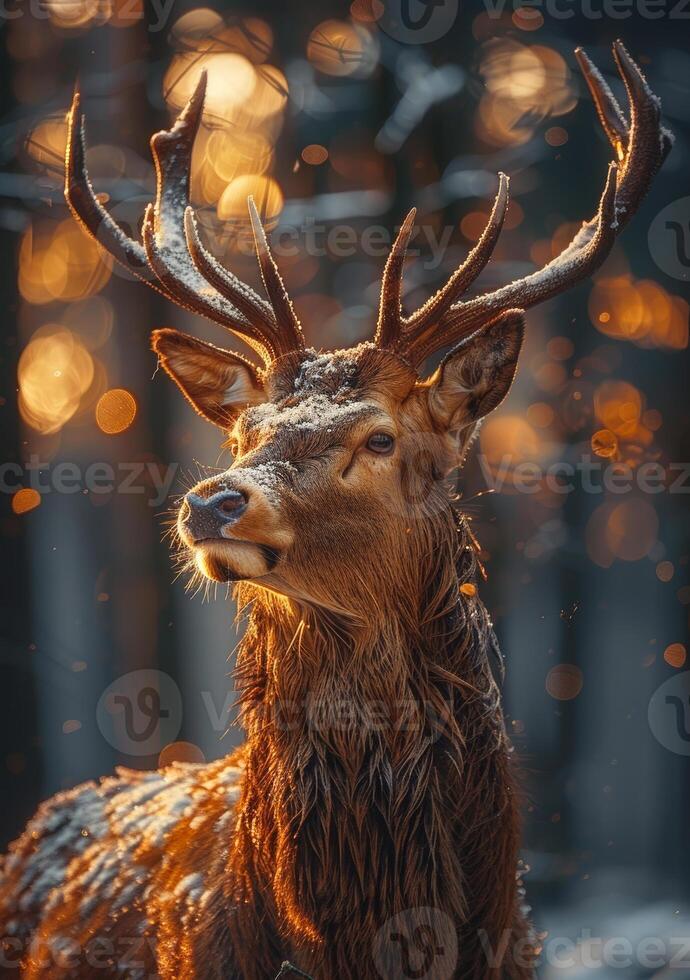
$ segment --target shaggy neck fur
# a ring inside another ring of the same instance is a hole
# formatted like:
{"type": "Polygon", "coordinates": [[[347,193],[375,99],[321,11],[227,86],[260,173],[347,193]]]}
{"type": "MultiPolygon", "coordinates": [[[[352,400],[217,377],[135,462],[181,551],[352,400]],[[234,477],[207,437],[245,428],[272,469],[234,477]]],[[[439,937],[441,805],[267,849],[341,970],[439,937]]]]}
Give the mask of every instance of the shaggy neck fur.
{"type": "Polygon", "coordinates": [[[516,905],[517,814],[498,690],[489,665],[490,626],[485,609],[474,593],[475,558],[465,529],[449,508],[423,527],[425,561],[404,562],[409,581],[380,582],[368,608],[350,616],[300,604],[242,585],[239,599],[253,602],[237,668],[244,726],[247,732],[245,783],[231,858],[234,906],[239,909],[231,924],[245,977],[268,977],[287,950],[296,964],[316,977],[373,977],[372,942],[390,916],[405,909],[434,908],[448,915],[459,931],[459,976],[529,976],[531,972],[491,971],[478,934],[483,929],[492,948],[521,925],[516,905]]]}

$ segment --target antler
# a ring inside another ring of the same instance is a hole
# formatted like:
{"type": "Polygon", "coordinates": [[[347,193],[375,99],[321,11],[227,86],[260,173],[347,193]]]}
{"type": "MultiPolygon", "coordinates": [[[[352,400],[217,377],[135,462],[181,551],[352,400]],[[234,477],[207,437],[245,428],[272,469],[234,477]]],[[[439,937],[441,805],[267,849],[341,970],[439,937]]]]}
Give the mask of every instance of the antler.
{"type": "Polygon", "coordinates": [[[375,340],[381,346],[396,350],[414,364],[419,364],[430,354],[475,332],[509,309],[530,307],[564,291],[596,270],[609,254],[616,237],[638,208],[654,177],[671,148],[674,137],[660,123],[660,104],[649,88],[640,70],[620,41],[615,41],[612,50],[630,102],[630,119],[628,123],[605,81],[581,49],[575,53],[591,93],[602,125],[615,151],[617,161],[610,164],[604,190],[596,214],[584,224],[566,248],[543,268],[495,291],[466,301],[457,301],[488,263],[502,226],[508,203],[508,178],[499,173],[499,189],[485,230],[463,265],[423,307],[409,317],[404,317],[400,308],[401,281],[405,249],[411,232],[411,215],[407,218],[394,245],[384,273],[381,295],[381,312],[375,340]]]}
{"type": "Polygon", "coordinates": [[[65,165],[65,197],[72,212],[91,236],[133,274],[185,309],[204,316],[223,326],[246,341],[268,364],[283,354],[305,348],[302,331],[270,252],[263,227],[253,202],[249,201],[250,215],[262,274],[270,300],[266,302],[248,285],[223,268],[201,243],[189,198],[191,159],[194,140],[201,121],[206,85],[206,73],[202,72],[195,91],[169,131],[156,132],[150,141],[157,175],[156,198],[146,209],[142,230],[143,244],[129,237],[98,200],[88,176],[85,161],[86,144],[84,118],[77,89],[68,118],[68,135],[65,165]]]}

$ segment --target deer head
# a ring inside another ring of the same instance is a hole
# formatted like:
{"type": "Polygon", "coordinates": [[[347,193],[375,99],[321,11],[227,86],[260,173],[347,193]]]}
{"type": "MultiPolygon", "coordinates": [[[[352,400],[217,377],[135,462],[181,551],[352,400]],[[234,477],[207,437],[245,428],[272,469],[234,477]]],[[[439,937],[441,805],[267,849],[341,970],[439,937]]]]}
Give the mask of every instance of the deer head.
{"type": "Polygon", "coordinates": [[[77,92],[70,112],[65,191],[70,208],[86,229],[128,269],[173,301],[224,326],[254,349],[262,365],[169,328],[153,332],[153,346],[163,367],[197,411],[224,432],[235,457],[228,471],[196,485],[182,501],[177,524],[181,541],[198,570],[216,581],[252,580],[280,593],[353,612],[363,600],[375,603],[377,591],[394,587],[401,574],[414,574],[415,556],[433,546],[429,522],[417,518],[450,511],[442,479],[462,461],[476,426],[506,397],[514,377],[523,336],[525,310],[571,287],[601,265],[622,228],[634,214],[671,146],[671,135],[660,125],[660,105],[620,41],[612,49],[631,104],[628,121],[599,73],[581,50],[576,53],[614,155],[597,210],[558,257],[541,269],[496,291],[468,299],[463,297],[490,258],[508,209],[508,177],[499,174],[497,195],[485,230],[463,264],[424,306],[408,316],[401,309],[402,267],[416,212],[411,211],[403,223],[383,272],[379,321],[373,342],[323,354],[305,347],[303,333],[274,262],[254,202],[249,209],[267,301],[221,266],[203,244],[189,200],[190,158],[204,102],[205,76],[171,130],[154,134],[151,144],[157,175],[157,195],[144,216],[141,244],[125,235],[96,197],[86,173],[83,119],[77,92]],[[418,371],[427,357],[442,348],[452,348],[430,378],[418,371]],[[373,551],[395,571],[390,583],[370,565],[373,551]],[[343,588],[342,568],[348,567],[348,590],[343,588]]]}

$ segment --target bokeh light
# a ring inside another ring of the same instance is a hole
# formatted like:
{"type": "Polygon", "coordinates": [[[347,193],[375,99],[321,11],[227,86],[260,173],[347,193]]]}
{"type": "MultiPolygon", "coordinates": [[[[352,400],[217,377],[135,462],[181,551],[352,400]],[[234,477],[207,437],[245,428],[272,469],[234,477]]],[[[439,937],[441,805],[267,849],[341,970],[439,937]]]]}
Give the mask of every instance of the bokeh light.
{"type": "Polygon", "coordinates": [[[370,74],[377,62],[378,52],[376,41],[368,29],[362,23],[332,19],[324,21],[315,28],[310,35],[307,47],[307,56],[311,64],[321,73],[338,77],[354,75],[361,77],[370,74]]]}
{"type": "Polygon", "coordinates": [[[36,230],[31,226],[23,237],[19,252],[19,290],[24,299],[35,305],[47,304],[56,300],[65,301],[76,300],[99,292],[110,278],[112,262],[82,230],[71,217],[54,226],[47,224],[41,226],[36,230]]]}
{"type": "Polygon", "coordinates": [[[606,502],[598,506],[589,519],[585,533],[585,537],[588,555],[594,563],[604,568],[610,568],[616,559],[631,562],[640,560],[650,554],[658,539],[659,519],[654,507],[646,499],[632,498],[618,503],[606,502]]]}
{"type": "Polygon", "coordinates": [[[555,699],[561,701],[567,701],[575,699],[580,693],[584,682],[582,672],[575,664],[562,663],[550,668],[546,678],[546,691],[555,699]]]}
{"type": "Polygon", "coordinates": [[[22,488],[14,493],[12,500],[12,509],[15,514],[21,514],[29,512],[39,506],[41,502],[41,497],[39,492],[32,488],[22,488]]]}
{"type": "Polygon", "coordinates": [[[96,406],[95,415],[98,426],[104,433],[112,435],[121,433],[130,427],[135,418],[137,409],[136,400],[130,392],[124,389],[116,388],[105,392],[99,399],[96,406]]]}
{"type": "Polygon", "coordinates": [[[672,643],[665,648],[663,656],[666,663],[673,667],[678,669],[684,666],[687,658],[687,652],[685,646],[681,643],[672,643]]]}
{"type": "Polygon", "coordinates": [[[22,418],[31,427],[44,434],[56,433],[75,415],[94,378],[94,363],[92,357],[78,338],[67,329],[57,326],[48,326],[34,336],[22,353],[18,364],[19,407],[22,418]]]}
{"type": "Polygon", "coordinates": [[[667,348],[677,350],[686,348],[688,344],[688,321],[690,308],[683,298],[671,294],[658,283],[648,280],[635,280],[627,274],[613,277],[602,277],[597,279],[589,300],[589,312],[592,323],[600,332],[612,338],[634,342],[640,346],[667,348]]]}
{"type": "Polygon", "coordinates": [[[485,86],[485,93],[480,101],[477,119],[478,134],[490,144],[497,146],[523,143],[530,139],[539,123],[546,117],[563,115],[573,108],[576,101],[569,68],[561,55],[553,49],[540,45],[526,45],[512,39],[502,38],[486,43],[480,67],[485,86]]]}

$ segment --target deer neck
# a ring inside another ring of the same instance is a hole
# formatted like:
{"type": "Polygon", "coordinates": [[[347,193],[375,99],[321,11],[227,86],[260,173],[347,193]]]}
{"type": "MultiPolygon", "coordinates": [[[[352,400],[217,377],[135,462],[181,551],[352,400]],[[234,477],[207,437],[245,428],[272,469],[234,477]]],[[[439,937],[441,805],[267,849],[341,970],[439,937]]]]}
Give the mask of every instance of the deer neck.
{"type": "Polygon", "coordinates": [[[245,788],[239,810],[233,862],[245,886],[265,892],[286,928],[306,942],[324,938],[329,922],[342,923],[344,915],[366,908],[371,912],[430,905],[460,916],[466,905],[456,829],[463,824],[476,827],[483,817],[473,783],[486,778],[485,759],[505,746],[501,711],[487,656],[490,629],[486,612],[470,587],[476,569],[474,552],[450,520],[418,577],[418,594],[406,596],[394,589],[375,617],[346,617],[264,593],[256,595],[237,663],[242,719],[247,735],[245,788]],[[471,736],[473,743],[471,758],[464,749],[471,736]]]}

